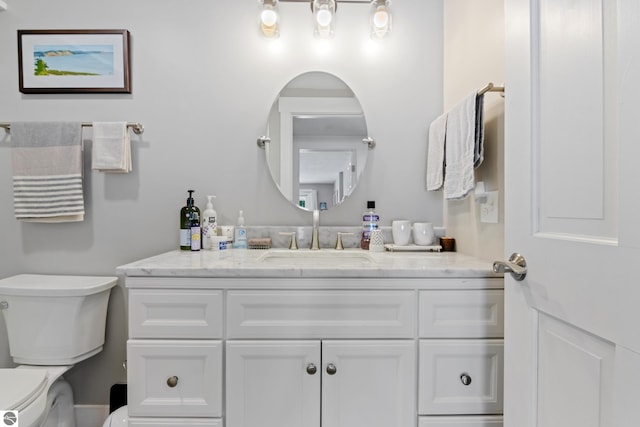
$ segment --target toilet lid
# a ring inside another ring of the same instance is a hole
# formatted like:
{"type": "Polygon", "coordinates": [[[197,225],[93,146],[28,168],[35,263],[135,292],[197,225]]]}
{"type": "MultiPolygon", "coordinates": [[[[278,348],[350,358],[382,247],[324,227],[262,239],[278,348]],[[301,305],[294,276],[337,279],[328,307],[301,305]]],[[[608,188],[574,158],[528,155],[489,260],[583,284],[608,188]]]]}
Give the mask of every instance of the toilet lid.
{"type": "Polygon", "coordinates": [[[3,410],[13,410],[20,411],[38,397],[46,387],[47,383],[47,371],[39,370],[17,369],[0,369],[0,408],[3,410]]]}
{"type": "Polygon", "coordinates": [[[115,286],[118,280],[117,277],[89,276],[39,275],[41,274],[21,274],[0,280],[0,294],[14,296],[54,296],[58,297],[77,296],[84,296],[99,293],[115,286]]]}

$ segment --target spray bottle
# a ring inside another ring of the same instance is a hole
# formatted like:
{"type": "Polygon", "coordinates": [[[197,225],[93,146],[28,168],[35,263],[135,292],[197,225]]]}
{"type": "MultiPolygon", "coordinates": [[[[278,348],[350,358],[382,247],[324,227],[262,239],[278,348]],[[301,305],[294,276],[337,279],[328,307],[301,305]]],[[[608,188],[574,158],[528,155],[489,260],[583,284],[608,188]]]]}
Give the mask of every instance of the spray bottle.
{"type": "Polygon", "coordinates": [[[246,249],[248,245],[247,242],[247,236],[244,219],[243,212],[244,211],[240,210],[235,229],[235,235],[233,247],[241,249],[246,249]]]}

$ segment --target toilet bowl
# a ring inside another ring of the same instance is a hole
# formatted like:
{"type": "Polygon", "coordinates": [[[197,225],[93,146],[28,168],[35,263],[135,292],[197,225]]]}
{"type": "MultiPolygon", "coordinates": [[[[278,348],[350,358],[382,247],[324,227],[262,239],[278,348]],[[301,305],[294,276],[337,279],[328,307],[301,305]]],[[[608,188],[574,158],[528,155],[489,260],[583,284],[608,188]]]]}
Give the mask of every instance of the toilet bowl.
{"type": "Polygon", "coordinates": [[[20,275],[0,280],[0,308],[6,324],[10,353],[14,361],[21,365],[16,368],[0,369],[0,385],[12,384],[10,387],[0,387],[0,409],[15,412],[20,427],[75,427],[75,417],[71,387],[61,376],[76,363],[88,358],[101,351],[104,343],[107,305],[111,288],[118,282],[116,277],[28,275],[20,275]]]}
{"type": "Polygon", "coordinates": [[[111,413],[105,421],[102,427],[128,427],[128,411],[127,406],[122,406],[111,413]]]}

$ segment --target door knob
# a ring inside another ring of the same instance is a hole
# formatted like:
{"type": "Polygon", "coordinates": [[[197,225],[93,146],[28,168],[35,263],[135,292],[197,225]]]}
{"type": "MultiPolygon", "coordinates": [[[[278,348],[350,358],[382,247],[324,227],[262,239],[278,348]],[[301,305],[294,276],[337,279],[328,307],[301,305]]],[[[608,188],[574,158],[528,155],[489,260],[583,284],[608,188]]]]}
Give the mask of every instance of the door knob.
{"type": "Polygon", "coordinates": [[[177,386],[179,380],[177,376],[172,376],[167,379],[167,386],[171,388],[173,388],[177,386]]]}
{"type": "Polygon", "coordinates": [[[521,254],[517,253],[513,253],[508,261],[495,261],[493,264],[493,271],[496,273],[511,273],[512,277],[517,281],[521,281],[525,278],[527,271],[527,265],[525,259],[521,254]]]}
{"type": "Polygon", "coordinates": [[[306,372],[310,375],[314,375],[317,371],[316,365],[315,365],[312,363],[310,363],[306,368],[306,372]]]}

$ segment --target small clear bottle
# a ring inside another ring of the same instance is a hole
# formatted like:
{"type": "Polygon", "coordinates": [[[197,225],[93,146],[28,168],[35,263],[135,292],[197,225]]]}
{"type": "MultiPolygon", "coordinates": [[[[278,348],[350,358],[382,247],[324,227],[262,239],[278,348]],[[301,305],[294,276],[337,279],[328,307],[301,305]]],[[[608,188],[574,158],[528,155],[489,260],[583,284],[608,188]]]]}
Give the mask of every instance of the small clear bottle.
{"type": "Polygon", "coordinates": [[[246,229],[244,223],[243,211],[240,210],[235,229],[234,242],[233,247],[240,249],[246,249],[248,245],[247,242],[247,236],[246,229]]]}
{"type": "Polygon", "coordinates": [[[191,217],[190,232],[190,247],[191,251],[200,251],[201,247],[201,233],[200,220],[198,212],[194,212],[191,217]]]}
{"type": "Polygon", "coordinates": [[[365,250],[369,250],[370,236],[372,231],[379,228],[378,226],[380,219],[379,215],[374,211],[375,207],[375,201],[367,201],[367,211],[363,213],[362,222],[362,234],[360,247],[365,250]]]}

